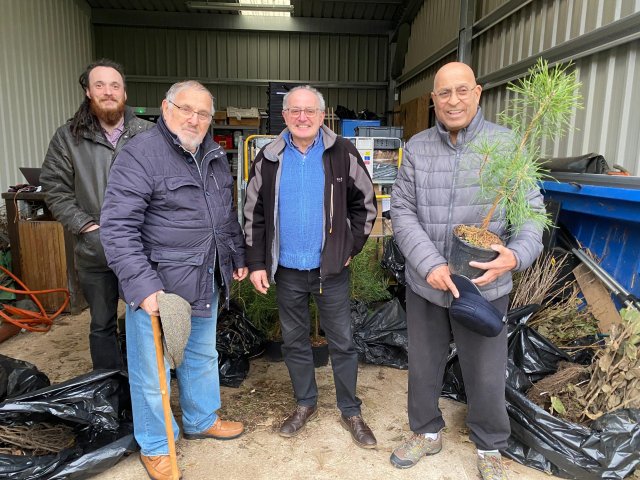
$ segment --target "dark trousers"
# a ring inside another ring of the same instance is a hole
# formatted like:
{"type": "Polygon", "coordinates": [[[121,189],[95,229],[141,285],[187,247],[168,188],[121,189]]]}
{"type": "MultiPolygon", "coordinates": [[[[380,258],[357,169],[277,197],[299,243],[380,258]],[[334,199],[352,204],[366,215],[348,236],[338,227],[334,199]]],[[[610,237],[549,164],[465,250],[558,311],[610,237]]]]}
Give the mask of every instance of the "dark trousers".
{"type": "Polygon", "coordinates": [[[277,300],[284,344],[282,348],[284,357],[291,379],[297,403],[304,406],[316,406],[318,394],[310,340],[310,324],[309,305],[310,295],[314,296],[319,312],[320,324],[325,333],[328,344],[336,391],[337,405],[344,416],[359,415],[361,402],[356,396],[358,360],[353,341],[350,314],[349,289],[349,269],[345,268],[340,275],[323,280],[320,294],[319,269],[302,271],[279,266],[275,276],[277,287],[277,300]]]}
{"type": "Polygon", "coordinates": [[[78,275],[83,294],[89,305],[91,318],[89,339],[90,351],[94,369],[123,369],[123,360],[117,336],[117,310],[119,294],[117,276],[110,270],[96,271],[78,269],[78,275]]]}
{"type": "MultiPolygon", "coordinates": [[[[445,425],[438,403],[442,388],[444,372],[452,333],[457,348],[468,404],[466,423],[470,430],[470,438],[480,450],[489,450],[505,448],[510,434],[510,426],[505,403],[505,379],[507,359],[507,331],[506,326],[496,338],[485,337],[469,330],[449,319],[448,309],[436,305],[417,295],[409,287],[406,292],[409,370],[408,409],[410,429],[416,433],[435,433],[441,430],[445,425]]],[[[491,302],[501,311],[505,312],[508,305],[508,295],[491,302]]]]}

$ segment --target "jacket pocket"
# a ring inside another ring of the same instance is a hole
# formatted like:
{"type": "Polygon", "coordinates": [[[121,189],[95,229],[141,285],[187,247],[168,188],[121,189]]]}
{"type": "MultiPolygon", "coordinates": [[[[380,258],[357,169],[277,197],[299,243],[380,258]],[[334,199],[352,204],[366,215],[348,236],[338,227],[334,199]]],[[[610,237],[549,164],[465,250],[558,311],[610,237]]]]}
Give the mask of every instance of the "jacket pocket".
{"type": "Polygon", "coordinates": [[[74,248],[76,259],[77,267],[81,269],[100,267],[107,267],[107,262],[103,247],[100,240],[100,228],[88,232],[80,234],[76,237],[76,244],[74,248]]]}
{"type": "Polygon", "coordinates": [[[167,191],[165,199],[166,205],[173,210],[179,210],[181,218],[186,219],[193,219],[191,218],[201,219],[203,215],[201,210],[204,202],[203,199],[204,194],[202,185],[196,179],[186,176],[180,176],[176,177],[169,177],[165,179],[165,184],[167,191]]]}
{"type": "Polygon", "coordinates": [[[163,284],[165,291],[179,295],[191,304],[194,303],[202,297],[202,284],[201,279],[204,270],[203,267],[205,256],[204,252],[197,252],[181,250],[167,250],[155,249],[151,251],[150,260],[156,264],[156,271],[163,284]]]}

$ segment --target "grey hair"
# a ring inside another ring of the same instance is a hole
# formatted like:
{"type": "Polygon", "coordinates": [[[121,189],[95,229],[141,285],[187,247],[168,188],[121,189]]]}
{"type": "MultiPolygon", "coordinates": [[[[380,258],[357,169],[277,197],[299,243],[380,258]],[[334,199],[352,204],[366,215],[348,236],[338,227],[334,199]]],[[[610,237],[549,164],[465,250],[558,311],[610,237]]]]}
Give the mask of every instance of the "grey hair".
{"type": "Polygon", "coordinates": [[[305,85],[299,86],[293,88],[283,96],[283,109],[288,109],[288,104],[289,96],[297,91],[306,90],[314,94],[317,98],[320,110],[325,111],[326,107],[325,101],[323,96],[318,90],[313,87],[309,85],[305,85]]]}
{"type": "Polygon", "coordinates": [[[178,93],[184,90],[189,89],[193,89],[206,92],[210,96],[212,105],[211,110],[212,108],[211,114],[214,115],[215,113],[214,102],[214,98],[210,91],[203,85],[199,82],[194,80],[188,80],[186,81],[178,82],[172,85],[166,93],[165,98],[168,101],[173,103],[178,93]]]}

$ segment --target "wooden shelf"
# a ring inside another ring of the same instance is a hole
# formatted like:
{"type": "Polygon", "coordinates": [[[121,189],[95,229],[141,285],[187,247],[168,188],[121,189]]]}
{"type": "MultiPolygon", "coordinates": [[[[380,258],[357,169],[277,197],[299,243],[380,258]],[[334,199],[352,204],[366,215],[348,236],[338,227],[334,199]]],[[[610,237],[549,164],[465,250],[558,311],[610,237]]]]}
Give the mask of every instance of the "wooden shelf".
{"type": "Polygon", "coordinates": [[[260,127],[258,126],[247,126],[239,125],[217,124],[213,124],[209,127],[213,130],[252,130],[259,131],[260,127]]]}

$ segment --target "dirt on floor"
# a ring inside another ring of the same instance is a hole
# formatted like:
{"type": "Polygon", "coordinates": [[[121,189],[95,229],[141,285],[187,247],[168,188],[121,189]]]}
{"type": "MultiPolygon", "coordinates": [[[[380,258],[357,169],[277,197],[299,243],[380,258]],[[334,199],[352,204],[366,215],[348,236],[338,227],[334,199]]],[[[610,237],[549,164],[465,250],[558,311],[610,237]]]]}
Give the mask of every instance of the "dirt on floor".
{"type": "MultiPolygon", "coordinates": [[[[410,435],[407,417],[407,371],[365,364],[359,366],[358,396],[363,400],[363,416],[378,438],[378,447],[372,451],[357,448],[339,422],[339,412],[336,408],[331,366],[316,369],[316,377],[319,388],[319,414],[297,437],[286,439],[278,436],[275,430],[282,419],[295,404],[285,363],[273,363],[260,358],[251,361],[249,376],[238,389],[222,387],[222,418],[245,421],[248,432],[236,440],[226,441],[180,439],[177,444],[178,459],[184,480],[227,479],[295,479],[386,480],[397,479],[458,480],[479,478],[475,462],[475,447],[469,440],[464,421],[467,406],[442,398],[440,404],[447,426],[444,432],[444,448],[440,454],[425,458],[409,470],[397,470],[388,461],[394,447],[410,435]]],[[[48,334],[22,333],[0,344],[0,353],[11,357],[31,362],[49,376],[52,384],[61,382],[87,372],[91,367],[88,345],[89,314],[85,310],[81,315],[60,317],[48,334]]],[[[109,470],[93,478],[100,480],[116,479],[123,480],[143,479],[147,477],[136,453],[122,460],[109,470]]],[[[505,459],[510,479],[547,480],[554,477],[505,459]]],[[[174,396],[174,411],[179,419],[179,408],[174,396]]]]}

